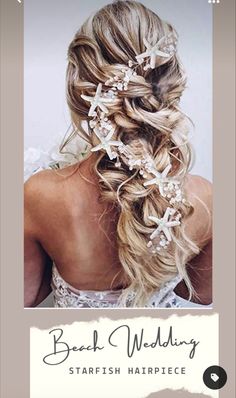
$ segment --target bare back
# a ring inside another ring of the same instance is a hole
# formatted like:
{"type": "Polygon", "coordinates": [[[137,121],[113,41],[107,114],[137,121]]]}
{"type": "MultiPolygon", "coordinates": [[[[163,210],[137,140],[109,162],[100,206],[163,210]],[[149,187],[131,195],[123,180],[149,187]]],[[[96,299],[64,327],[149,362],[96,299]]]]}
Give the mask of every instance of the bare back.
{"type": "MultiPolygon", "coordinates": [[[[38,246],[38,257],[43,253],[49,260],[47,267],[50,267],[50,263],[54,262],[63,278],[77,289],[90,290],[103,290],[120,287],[120,279],[122,268],[119,262],[116,238],[117,215],[115,209],[100,200],[97,178],[92,171],[92,160],[88,159],[79,165],[71,166],[61,170],[46,170],[31,177],[25,186],[25,229],[25,251],[26,261],[32,250],[32,238],[38,246]]],[[[187,193],[195,209],[186,226],[186,231],[189,237],[197,243],[200,247],[204,247],[209,242],[211,234],[211,191],[210,184],[204,179],[194,176],[188,176],[186,186],[187,193]]],[[[34,261],[37,262],[37,249],[34,255],[34,261]]],[[[32,264],[32,259],[27,260],[32,264]]]]}

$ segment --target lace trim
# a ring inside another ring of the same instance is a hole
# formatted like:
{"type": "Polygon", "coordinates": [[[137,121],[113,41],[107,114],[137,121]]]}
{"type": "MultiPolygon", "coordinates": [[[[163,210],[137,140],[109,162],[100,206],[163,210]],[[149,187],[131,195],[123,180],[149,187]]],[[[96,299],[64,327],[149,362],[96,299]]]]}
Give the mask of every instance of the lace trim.
{"type": "MultiPolygon", "coordinates": [[[[57,308],[64,308],[68,307],[75,308],[115,308],[119,307],[118,300],[122,290],[117,290],[95,291],[90,290],[86,291],[78,290],[74,288],[61,277],[54,263],[53,265],[52,276],[52,281],[51,286],[53,291],[54,305],[57,308]]],[[[177,285],[182,279],[179,274],[170,281],[165,284],[164,287],[154,294],[145,306],[147,308],[177,308],[181,307],[174,290],[177,285]]],[[[131,307],[131,306],[135,293],[134,293],[128,297],[125,307],[131,307]]]]}

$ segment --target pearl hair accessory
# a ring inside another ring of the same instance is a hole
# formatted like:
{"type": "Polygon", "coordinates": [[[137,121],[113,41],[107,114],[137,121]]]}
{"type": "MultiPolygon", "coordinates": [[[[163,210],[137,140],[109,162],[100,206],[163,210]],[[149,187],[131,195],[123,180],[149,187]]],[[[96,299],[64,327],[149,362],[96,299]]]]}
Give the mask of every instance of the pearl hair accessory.
{"type": "MultiPolygon", "coordinates": [[[[145,38],[144,43],[146,48],[145,52],[136,56],[137,64],[130,60],[127,66],[124,67],[106,81],[104,85],[110,88],[103,91],[102,83],[99,83],[94,96],[89,96],[82,94],[80,97],[91,104],[88,114],[92,119],[88,122],[90,127],[100,142],[90,150],[93,152],[104,150],[107,154],[110,160],[116,159],[115,165],[118,169],[122,165],[121,160],[124,156],[128,161],[129,170],[137,170],[142,177],[148,181],[143,182],[144,187],[157,186],[160,194],[171,206],[185,202],[180,186],[180,182],[176,177],[174,178],[169,175],[172,167],[169,163],[161,172],[157,170],[154,160],[149,154],[145,154],[141,157],[136,156],[129,144],[125,145],[122,141],[112,139],[115,133],[115,125],[108,119],[109,109],[109,105],[114,103],[117,99],[120,91],[127,91],[129,82],[136,78],[137,75],[136,68],[144,64],[143,69],[146,70],[156,68],[157,57],[169,58],[173,56],[176,50],[176,36],[171,33],[161,38],[153,47],[145,38]]],[[[162,249],[166,249],[172,240],[170,229],[180,225],[181,213],[174,208],[167,207],[162,219],[152,215],[148,218],[158,226],[151,235],[147,246],[153,253],[157,253],[162,249]]]]}
{"type": "Polygon", "coordinates": [[[106,86],[112,86],[112,88],[108,93],[110,97],[111,98],[115,98],[116,95],[117,97],[117,91],[127,91],[128,89],[128,85],[133,76],[137,76],[137,72],[130,68],[131,67],[127,68],[127,67],[121,70],[123,77],[115,76],[108,79],[105,83],[106,86]]]}

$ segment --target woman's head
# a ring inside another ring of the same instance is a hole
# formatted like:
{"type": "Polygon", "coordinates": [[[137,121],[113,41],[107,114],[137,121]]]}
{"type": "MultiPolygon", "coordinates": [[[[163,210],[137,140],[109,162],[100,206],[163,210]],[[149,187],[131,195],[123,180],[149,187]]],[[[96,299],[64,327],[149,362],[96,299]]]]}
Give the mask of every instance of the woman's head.
{"type": "MultiPolygon", "coordinates": [[[[117,1],[108,5],[89,18],[83,25],[76,35],[69,48],[68,55],[69,60],[68,75],[68,99],[71,110],[75,113],[75,118],[87,119],[88,111],[88,105],[80,97],[81,91],[92,92],[99,83],[105,83],[112,73],[121,70],[124,65],[128,65],[129,60],[135,61],[135,57],[145,51],[144,39],[151,44],[156,44],[162,37],[171,34],[178,36],[171,25],[161,20],[158,16],[137,1],[126,1],[117,1]]],[[[157,68],[145,71],[142,65],[137,71],[139,77],[134,84],[130,84],[129,89],[125,96],[138,107],[154,112],[158,109],[167,107],[171,104],[177,104],[185,86],[185,76],[176,55],[170,58],[158,58],[156,64],[157,68]]],[[[119,103],[112,111],[120,111],[119,103]]]]}
{"type": "MultiPolygon", "coordinates": [[[[185,237],[184,226],[172,228],[172,241],[167,250],[153,253],[147,247],[154,225],[149,216],[155,216],[161,219],[169,205],[168,195],[161,193],[160,185],[144,185],[144,173],[139,164],[145,164],[146,159],[151,162],[146,178],[149,172],[157,176],[170,171],[169,175],[174,178],[179,192],[191,160],[191,153],[187,140],[188,120],[179,108],[179,101],[186,84],[185,75],[176,53],[165,54],[162,48],[162,55],[153,57],[152,67],[148,67],[146,62],[138,62],[140,54],[159,43],[166,37],[171,37],[174,44],[178,36],[171,25],[161,20],[158,16],[136,1],[116,1],[106,6],[88,19],[77,33],[69,47],[68,53],[67,86],[67,97],[75,129],[94,147],[100,142],[96,131],[97,119],[102,112],[98,109],[94,114],[89,114],[92,106],[87,97],[94,97],[99,85],[108,99],[106,119],[113,130],[112,139],[122,143],[126,150],[119,152],[119,162],[115,161],[103,150],[96,152],[97,160],[95,170],[98,176],[101,189],[101,196],[118,208],[119,214],[117,233],[120,260],[124,271],[124,282],[128,287],[124,293],[124,298],[134,289],[137,293],[135,300],[135,305],[143,305],[150,294],[179,271],[191,289],[185,268],[186,263],[197,247],[185,237]],[[121,86],[115,94],[110,95],[114,87],[114,82],[119,81],[127,70],[129,64],[134,72],[125,88],[121,86]],[[84,121],[89,122],[86,130],[81,126],[84,121]],[[131,167],[130,157],[138,161],[131,167]]],[[[188,203],[180,200],[175,202],[175,209],[184,220],[192,209],[188,203]]]]}

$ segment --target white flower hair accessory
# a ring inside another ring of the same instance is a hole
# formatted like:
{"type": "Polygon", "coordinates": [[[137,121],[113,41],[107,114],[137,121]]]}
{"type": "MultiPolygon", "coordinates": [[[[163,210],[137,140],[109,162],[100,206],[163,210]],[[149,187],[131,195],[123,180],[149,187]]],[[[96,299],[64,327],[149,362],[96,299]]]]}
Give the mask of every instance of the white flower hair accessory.
{"type": "Polygon", "coordinates": [[[147,247],[155,254],[161,250],[167,248],[172,239],[171,228],[180,225],[181,212],[173,206],[186,202],[182,195],[181,182],[175,177],[169,176],[173,165],[167,164],[162,171],[157,170],[154,160],[149,154],[139,156],[135,155],[129,145],[125,145],[122,141],[113,139],[116,129],[114,125],[109,118],[109,105],[114,103],[117,99],[120,91],[127,91],[130,82],[137,77],[136,69],[142,65],[144,70],[153,69],[156,67],[158,57],[167,59],[173,56],[176,50],[177,39],[174,34],[170,33],[159,40],[155,45],[151,45],[146,38],[144,44],[146,48],[145,52],[136,56],[137,64],[130,60],[127,67],[125,66],[105,82],[105,86],[110,88],[103,91],[102,83],[99,83],[94,96],[81,95],[82,99],[91,104],[88,114],[92,119],[88,122],[92,131],[101,142],[90,150],[94,152],[102,150],[106,152],[110,160],[116,159],[115,166],[119,168],[122,165],[121,160],[123,156],[127,159],[130,170],[138,170],[139,174],[146,180],[143,184],[145,188],[150,189],[153,185],[158,187],[159,193],[169,204],[162,218],[151,215],[148,218],[158,226],[151,234],[147,247]]]}

